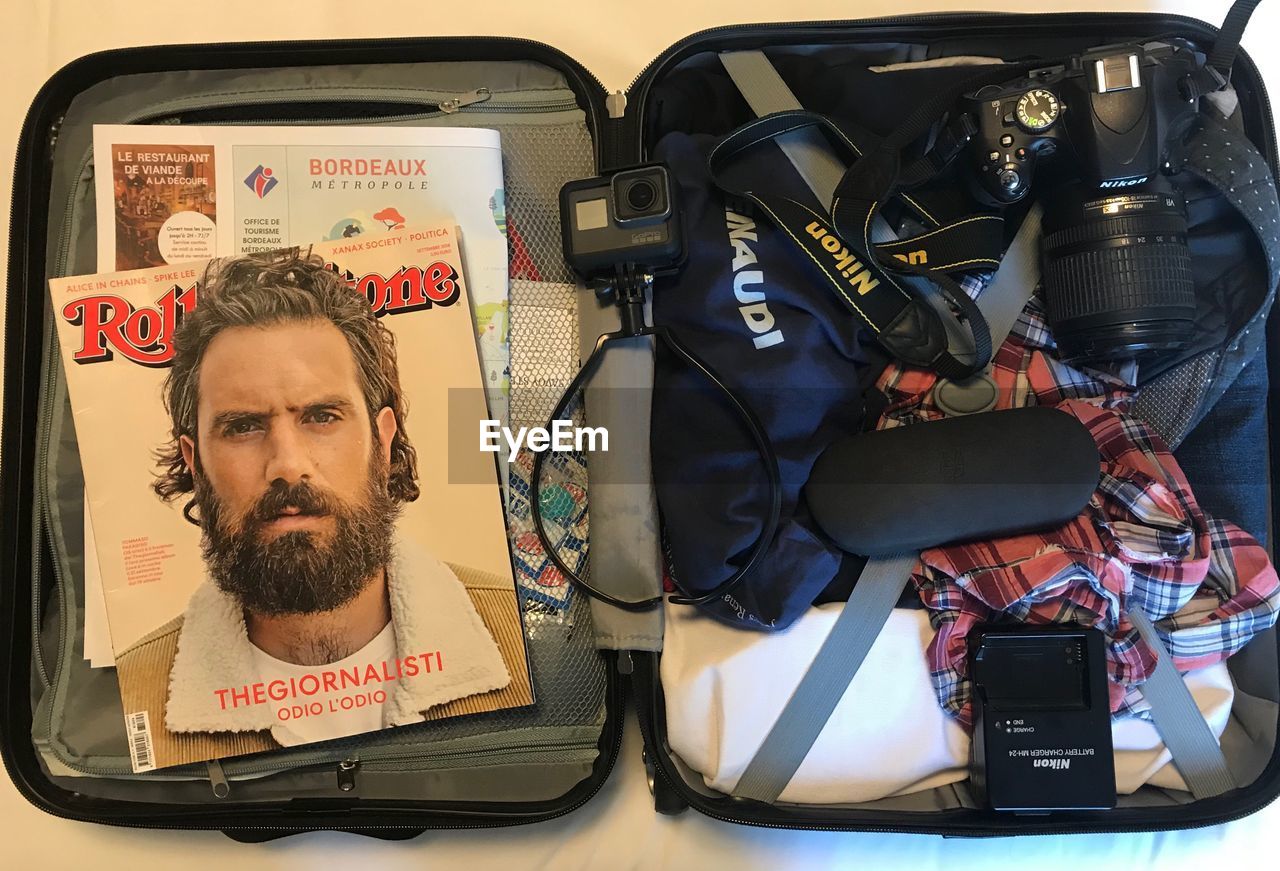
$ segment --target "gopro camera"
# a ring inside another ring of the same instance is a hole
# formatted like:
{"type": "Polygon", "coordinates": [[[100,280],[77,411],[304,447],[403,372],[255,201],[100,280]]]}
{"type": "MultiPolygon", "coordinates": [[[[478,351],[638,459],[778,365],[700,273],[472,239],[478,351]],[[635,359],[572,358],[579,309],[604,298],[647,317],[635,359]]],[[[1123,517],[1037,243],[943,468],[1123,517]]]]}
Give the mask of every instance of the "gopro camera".
{"type": "Polygon", "coordinates": [[[618,170],[601,176],[568,182],[560,191],[560,201],[564,254],[569,265],[586,280],[614,274],[624,267],[641,273],[662,274],[679,266],[684,256],[683,234],[675,191],[666,167],[661,164],[646,164],[618,170]]]}
{"type": "Polygon", "coordinates": [[[1113,751],[1103,636],[1097,629],[1074,627],[990,627],[970,640],[970,672],[973,682],[974,723],[971,783],[992,810],[1023,813],[1114,808],[1116,797],[1113,751]]]}

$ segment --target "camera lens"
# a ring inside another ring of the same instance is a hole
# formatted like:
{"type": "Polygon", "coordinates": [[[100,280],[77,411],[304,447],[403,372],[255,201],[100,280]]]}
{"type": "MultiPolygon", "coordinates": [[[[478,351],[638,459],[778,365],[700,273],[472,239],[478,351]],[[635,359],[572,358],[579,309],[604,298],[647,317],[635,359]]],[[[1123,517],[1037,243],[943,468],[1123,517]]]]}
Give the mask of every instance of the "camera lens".
{"type": "Polygon", "coordinates": [[[1153,182],[1114,195],[1071,186],[1057,190],[1048,200],[1044,221],[1043,258],[1045,303],[1060,353],[1067,360],[1108,360],[1133,358],[1141,353],[1182,348],[1191,337],[1195,307],[1194,285],[1187,239],[1187,217],[1182,195],[1163,182],[1153,182]]]}
{"type": "Polygon", "coordinates": [[[651,207],[657,198],[657,191],[653,182],[647,179],[638,179],[628,188],[625,195],[628,206],[636,212],[642,212],[651,207]]]}
{"type": "Polygon", "coordinates": [[[617,173],[613,178],[612,185],[617,220],[621,223],[634,226],[648,225],[664,219],[669,210],[669,182],[665,170],[658,166],[646,166],[617,173]]]}

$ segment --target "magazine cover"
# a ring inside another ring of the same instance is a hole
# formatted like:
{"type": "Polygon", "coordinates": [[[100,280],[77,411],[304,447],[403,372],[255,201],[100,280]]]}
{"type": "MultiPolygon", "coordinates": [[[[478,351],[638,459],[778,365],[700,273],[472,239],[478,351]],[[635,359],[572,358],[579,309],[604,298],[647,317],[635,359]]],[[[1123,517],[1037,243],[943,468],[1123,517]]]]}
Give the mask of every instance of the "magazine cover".
{"type": "MultiPolygon", "coordinates": [[[[114,272],[391,231],[409,224],[445,219],[458,225],[491,416],[506,423],[509,382],[508,256],[500,136],[490,129],[429,127],[407,128],[376,127],[96,125],[94,129],[99,272],[114,272]]],[[[86,578],[86,599],[93,604],[85,620],[84,655],[94,667],[111,666],[110,642],[98,606],[100,580],[90,565],[86,578]]],[[[85,539],[95,537],[86,514],[85,539]]],[[[507,489],[506,463],[499,482],[507,489]]]]}
{"type": "Polygon", "coordinates": [[[502,419],[509,376],[508,323],[508,261],[500,139],[498,131],[478,128],[416,127],[94,125],[99,272],[120,271],[386,232],[414,224],[446,219],[458,226],[493,417],[502,419]]]}
{"type": "Polygon", "coordinates": [[[118,678],[137,771],[300,744],[433,719],[531,704],[532,694],[493,455],[450,458],[444,449],[455,426],[475,433],[488,414],[455,228],[447,223],[324,243],[310,249],[252,254],[49,282],[81,453],[118,678]]]}

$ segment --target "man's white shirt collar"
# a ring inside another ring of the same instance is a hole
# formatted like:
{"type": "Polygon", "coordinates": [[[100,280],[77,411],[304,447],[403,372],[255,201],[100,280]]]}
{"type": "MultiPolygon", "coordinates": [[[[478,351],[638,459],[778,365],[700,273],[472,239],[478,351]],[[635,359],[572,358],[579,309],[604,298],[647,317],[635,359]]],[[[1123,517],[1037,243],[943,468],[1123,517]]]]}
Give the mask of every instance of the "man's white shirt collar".
{"type": "MultiPolygon", "coordinates": [[[[430,554],[401,542],[387,574],[389,600],[398,658],[405,659],[440,650],[445,669],[377,685],[392,696],[384,708],[383,727],[422,722],[426,710],[459,698],[506,687],[511,679],[497,644],[489,633],[466,590],[451,569],[430,554]]],[[[260,681],[240,604],[208,578],[190,598],[178,639],[178,648],[170,674],[164,725],[172,732],[234,732],[267,730],[282,725],[275,712],[278,707],[312,700],[302,698],[222,709],[217,690],[241,689],[260,681]]],[[[315,666],[317,674],[326,667],[315,666]]]]}

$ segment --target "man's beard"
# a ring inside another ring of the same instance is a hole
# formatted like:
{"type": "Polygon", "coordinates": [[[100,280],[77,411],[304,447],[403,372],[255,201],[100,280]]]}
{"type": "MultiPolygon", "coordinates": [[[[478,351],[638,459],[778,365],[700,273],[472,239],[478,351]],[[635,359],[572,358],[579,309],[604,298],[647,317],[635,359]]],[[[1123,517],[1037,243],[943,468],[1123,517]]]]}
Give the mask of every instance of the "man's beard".
{"type": "Polygon", "coordinates": [[[392,551],[392,532],[401,506],[387,494],[386,471],[373,461],[362,501],[345,501],[305,481],[290,485],[278,480],[239,521],[230,518],[205,477],[196,475],[194,497],[201,517],[203,556],[216,585],[234,598],[249,612],[267,616],[329,612],[353,601],[373,579],[377,570],[389,564],[392,551]],[[304,514],[330,516],[334,526],[328,535],[305,530],[287,531],[267,541],[261,535],[266,524],[278,517],[289,506],[304,514]]]}

